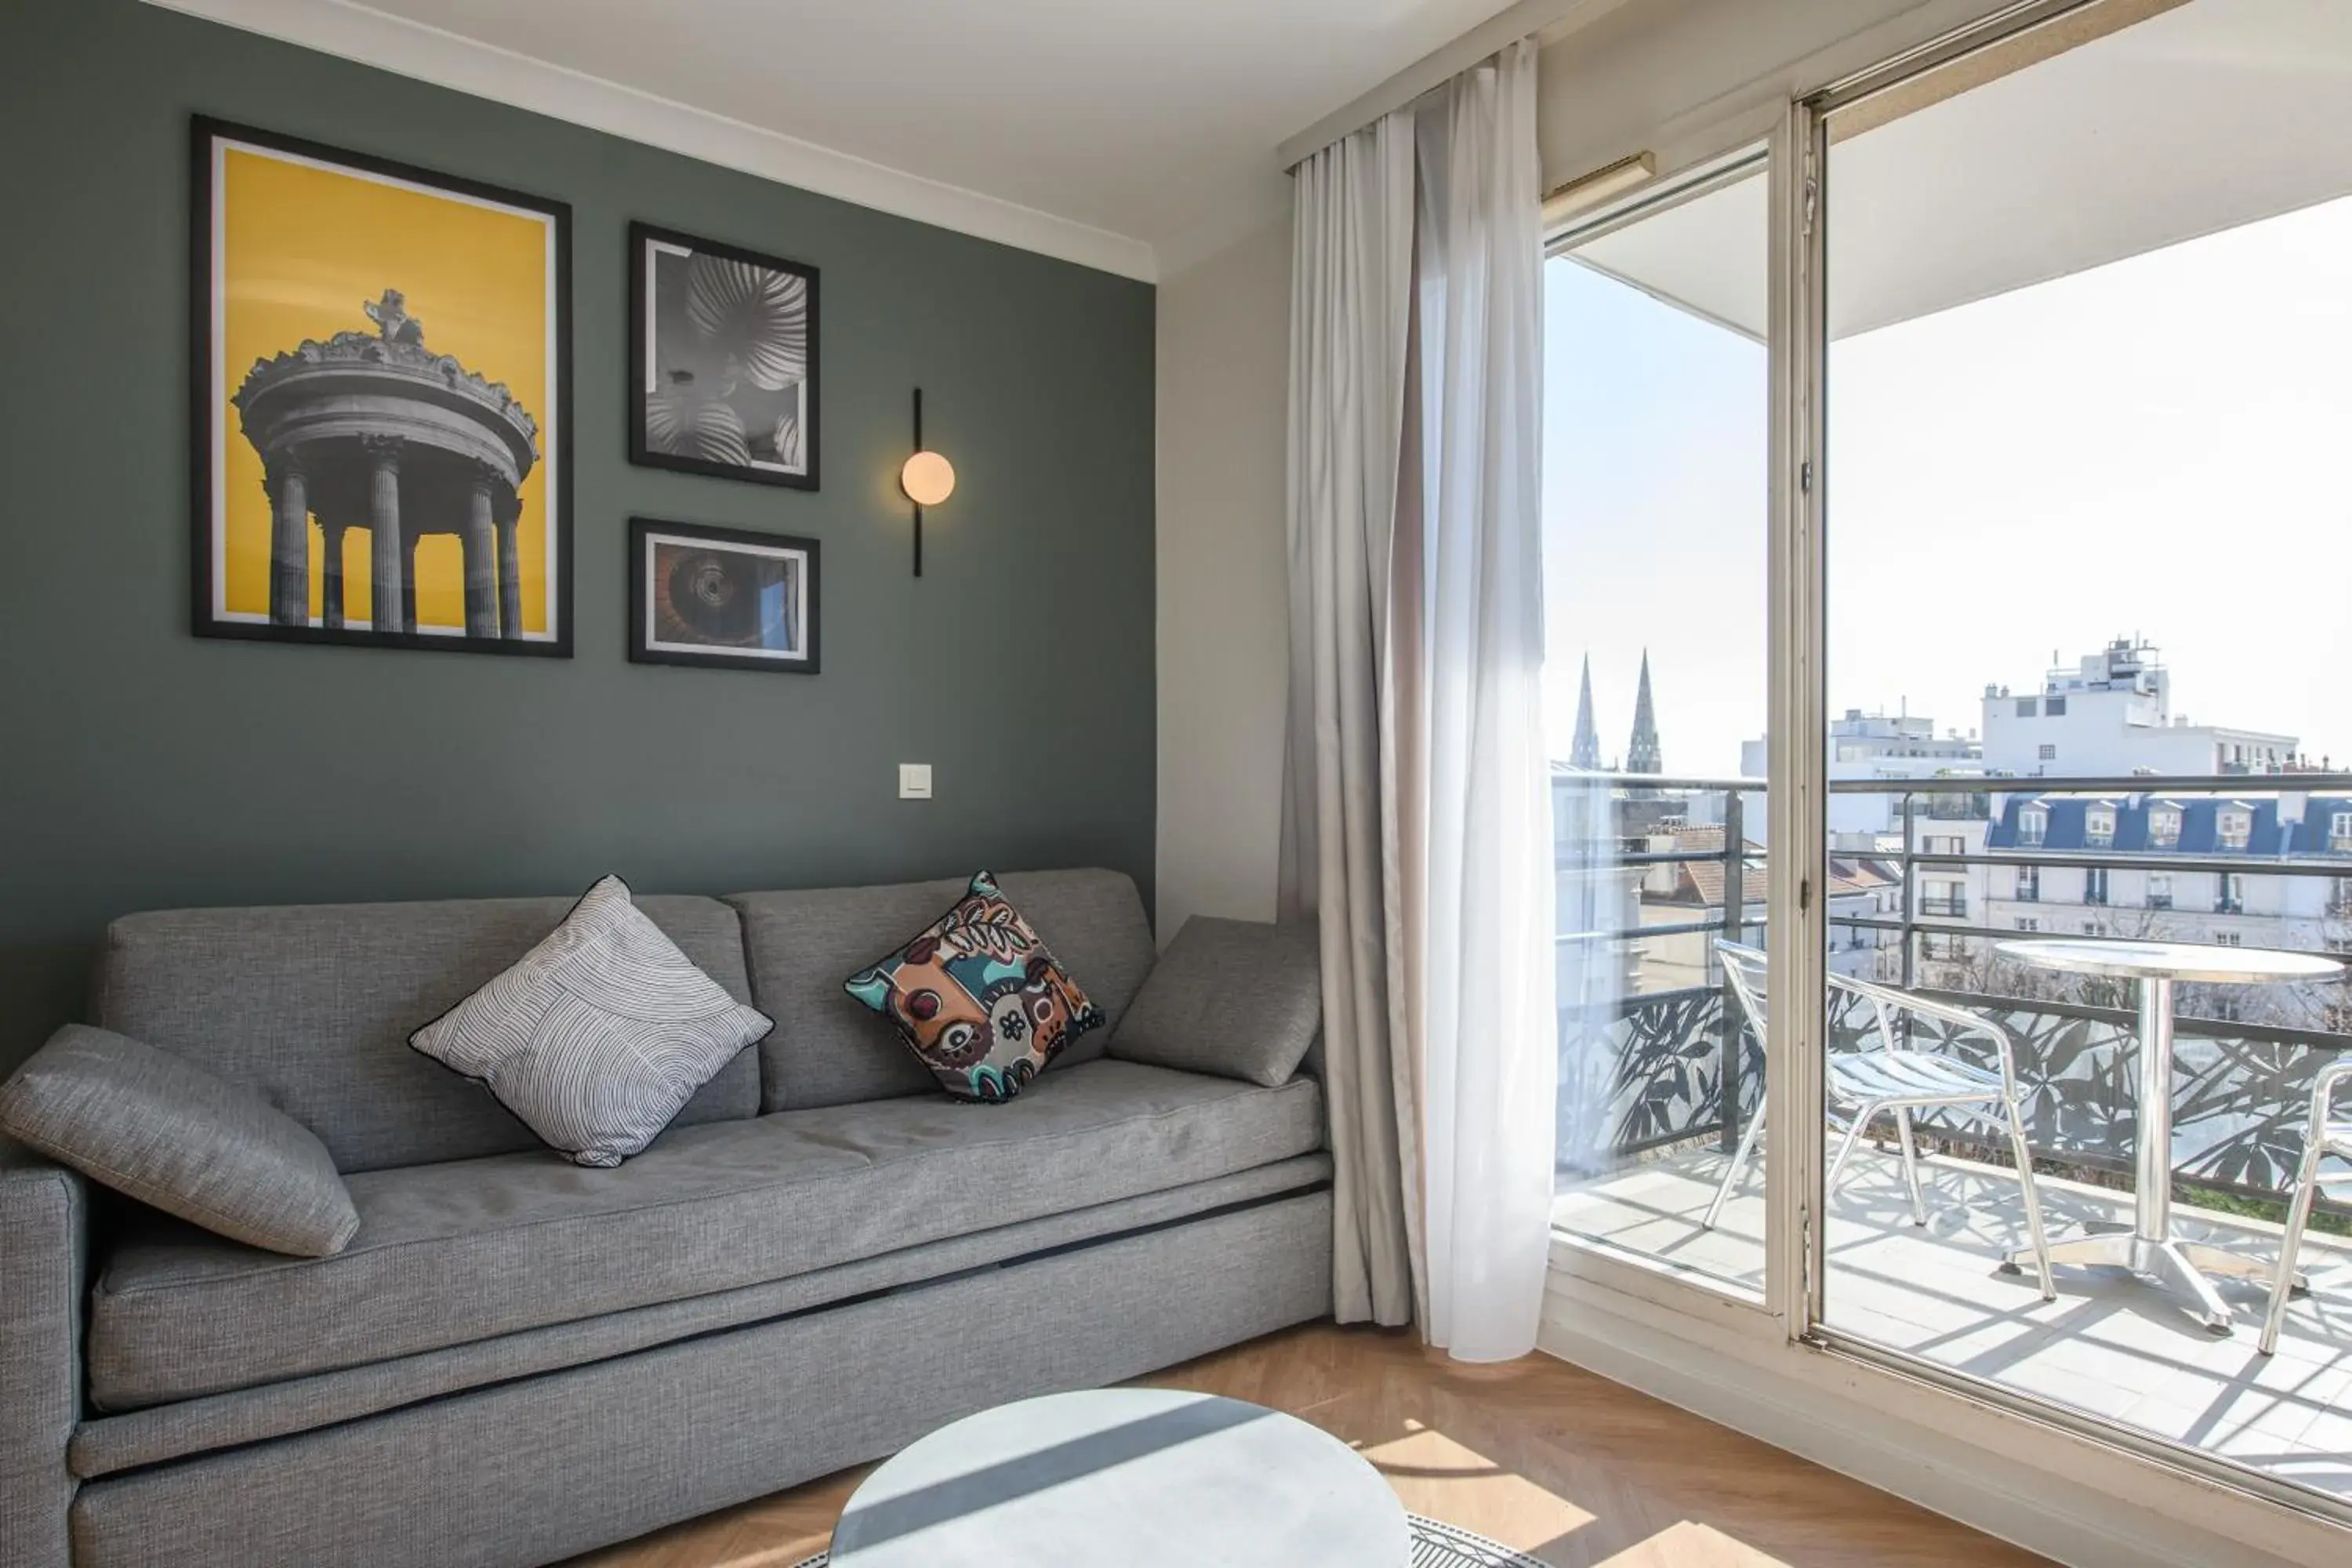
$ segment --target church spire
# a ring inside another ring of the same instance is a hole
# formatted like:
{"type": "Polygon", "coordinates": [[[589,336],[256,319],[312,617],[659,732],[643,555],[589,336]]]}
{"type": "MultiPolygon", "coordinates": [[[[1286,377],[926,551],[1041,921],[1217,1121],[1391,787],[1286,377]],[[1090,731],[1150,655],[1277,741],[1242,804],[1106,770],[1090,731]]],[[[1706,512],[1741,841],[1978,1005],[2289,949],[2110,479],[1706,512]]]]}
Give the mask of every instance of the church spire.
{"type": "Polygon", "coordinates": [[[1642,659],[1632,734],[1624,771],[1634,773],[1659,774],[1664,773],[1660,743],[1654,716],[1648,656],[1645,648],[1642,659]]]}
{"type": "Polygon", "coordinates": [[[1594,717],[1589,652],[1583,661],[1574,732],[1569,762],[1573,768],[1598,773],[1601,768],[1600,746],[1594,717]]]}

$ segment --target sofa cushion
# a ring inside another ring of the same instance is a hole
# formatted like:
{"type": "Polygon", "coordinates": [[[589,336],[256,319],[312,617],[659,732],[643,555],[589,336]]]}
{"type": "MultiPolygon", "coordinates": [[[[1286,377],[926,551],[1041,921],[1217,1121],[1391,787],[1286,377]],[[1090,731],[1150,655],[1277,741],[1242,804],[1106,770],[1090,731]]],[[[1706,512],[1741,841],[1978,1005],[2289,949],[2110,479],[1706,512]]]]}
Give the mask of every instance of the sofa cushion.
{"type": "Polygon", "coordinates": [[[1107,1049],[1117,1058],[1274,1085],[1287,1081],[1306,1058],[1318,1030],[1321,1014],[1318,931],[1313,921],[1273,924],[1194,915],[1187,921],[1149,977],[1107,1049]]]}
{"type": "Polygon", "coordinates": [[[662,1131],[698,1089],[771,1029],[771,1019],[734,999],[688,960],[632,900],[621,879],[608,875],[593,885],[563,921],[522,959],[410,1037],[413,1047],[485,1086],[551,1148],[584,1166],[615,1167],[662,1131]]]}
{"type": "Polygon", "coordinates": [[[1330,1156],[1314,1152],[1202,1182],[894,1251],[784,1279],[248,1388],[74,1422],[68,1458],[74,1474],[85,1479],[218,1449],[286,1436],[462,1392],[635,1353],[676,1342],[810,1311],[1042,1256],[1098,1246],[1108,1238],[1165,1228],[1298,1194],[1329,1182],[1330,1156]]]}
{"type": "MultiPolygon", "coordinates": [[[[345,1173],[537,1148],[533,1133],[487,1092],[408,1048],[407,1037],[523,956],[563,919],[575,900],[548,898],[175,910],[130,915],[112,923],[98,970],[96,997],[99,1025],[185,1057],[222,1078],[247,1084],[318,1135],[345,1173]]],[[[638,905],[697,965],[740,1002],[751,1001],[738,920],[729,907],[709,898],[647,896],[638,905]]],[[[749,1117],[758,1110],[759,1066],[749,1051],[719,1071],[680,1111],[679,1124],[749,1117]]]]}
{"type": "Polygon", "coordinates": [[[545,1152],[369,1173],[348,1182],[362,1224],[350,1247],[333,1258],[294,1261],[175,1226],[118,1243],[92,1294],[88,1360],[92,1399],[113,1411],[228,1390],[789,1277],[902,1247],[1213,1178],[1317,1150],[1321,1141],[1320,1098],[1311,1079],[1274,1089],[1130,1063],[1101,1060],[1048,1075],[1023,1098],[985,1113],[930,1096],[675,1129],[619,1170],[577,1168],[545,1152]]]}
{"type": "Polygon", "coordinates": [[[360,1224],[344,1184],[319,1139],[247,1087],[227,1082],[170,1053],[103,1029],[68,1024],[0,1087],[0,1130],[112,1189],[225,1237],[284,1254],[318,1257],[338,1252],[360,1224]]]}
{"type": "Polygon", "coordinates": [[[844,982],[847,994],[889,1020],[945,1090],[955,1099],[995,1103],[1012,1099],[1077,1039],[1103,1024],[1102,1016],[985,870],[974,875],[965,897],[901,947],[844,982]]]}
{"type": "MultiPolygon", "coordinates": [[[[904,941],[966,894],[963,881],[947,880],[864,888],[735,894],[727,899],[741,914],[754,1003],[778,1024],[762,1047],[762,1106],[769,1110],[838,1105],[936,1090],[929,1071],[902,1045],[889,1023],[843,992],[843,979],[904,941]]],[[[1095,1058],[1153,964],[1155,947],[1139,894],[1128,876],[1104,869],[1003,873],[995,880],[1104,1016],[1106,1026],[1078,1037],[1060,1055],[1056,1070],[1095,1058]]]]}

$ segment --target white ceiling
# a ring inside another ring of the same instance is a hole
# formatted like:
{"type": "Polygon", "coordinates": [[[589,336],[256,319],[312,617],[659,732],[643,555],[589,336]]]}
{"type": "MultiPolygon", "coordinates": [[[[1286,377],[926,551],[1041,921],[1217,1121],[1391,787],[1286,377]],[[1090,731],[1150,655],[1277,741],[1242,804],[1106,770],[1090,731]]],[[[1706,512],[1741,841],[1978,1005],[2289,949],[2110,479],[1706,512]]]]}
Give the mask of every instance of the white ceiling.
{"type": "MultiPolygon", "coordinates": [[[[1832,336],[1842,338],[2352,193],[2352,0],[2194,0],[2184,5],[1833,144],[1827,196],[1832,336]]],[[[1581,258],[1696,312],[1761,336],[1767,300],[1765,183],[1757,176],[1605,237],[1576,252],[1581,258]]]]}
{"type": "Polygon", "coordinates": [[[728,162],[901,211],[1147,277],[1174,269],[1286,210],[1287,190],[1274,152],[1282,140],[1488,18],[1507,0],[157,0],[164,4],[728,162]],[[682,106],[706,123],[693,135],[665,107],[682,106]],[[1021,209],[965,222],[992,202],[1021,209]],[[809,175],[829,149],[831,174],[809,175]]]}

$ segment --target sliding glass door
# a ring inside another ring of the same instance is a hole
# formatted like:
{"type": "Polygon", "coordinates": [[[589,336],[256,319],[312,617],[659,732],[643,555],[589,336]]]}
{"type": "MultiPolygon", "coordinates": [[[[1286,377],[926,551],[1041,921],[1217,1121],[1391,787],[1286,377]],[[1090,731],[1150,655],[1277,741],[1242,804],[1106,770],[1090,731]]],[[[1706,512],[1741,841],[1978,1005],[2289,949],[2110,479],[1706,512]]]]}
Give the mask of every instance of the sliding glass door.
{"type": "Polygon", "coordinates": [[[2107,0],[1824,96],[1818,109],[1810,312],[1824,571],[1821,1015],[1811,1316],[1821,1338],[1947,1379],[2044,1404],[2120,1440],[2226,1468],[2256,1488],[2352,1512],[2352,1221],[2322,1202],[2279,1305],[2272,1354],[2261,1343],[2324,1068],[2352,1057],[2352,996],[2332,958],[2350,952],[2352,708],[2335,685],[2352,660],[2343,570],[2352,477],[2352,8],[2269,0],[2107,0]]]}
{"type": "Polygon", "coordinates": [[[2352,1211],[2333,1202],[2352,1142],[2352,616],[2344,610],[2352,469],[2352,7],[2274,0],[2094,0],[2025,5],[1795,102],[1770,149],[1733,150],[1559,226],[1546,277],[1546,493],[1561,1087],[1557,1230],[1580,1272],[1716,1322],[1726,1298],[1766,1309],[1796,1338],[2352,1522],[2352,1211]]]}

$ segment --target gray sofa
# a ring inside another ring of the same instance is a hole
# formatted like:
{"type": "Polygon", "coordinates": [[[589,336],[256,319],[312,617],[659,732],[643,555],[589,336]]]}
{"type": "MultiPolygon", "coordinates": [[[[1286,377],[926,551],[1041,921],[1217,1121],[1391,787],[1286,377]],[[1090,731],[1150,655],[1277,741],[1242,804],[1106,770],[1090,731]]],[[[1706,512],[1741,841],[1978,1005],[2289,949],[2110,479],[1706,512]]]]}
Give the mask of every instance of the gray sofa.
{"type": "MultiPolygon", "coordinates": [[[[405,1037],[526,952],[569,908],[564,899],[178,911],[130,916],[112,926],[96,980],[93,1020],[257,1087],[331,1151],[362,1220],[346,1251],[314,1260],[257,1251],[141,1209],[11,1145],[0,1156],[0,1568],[155,1564],[538,1564],[884,1455],[944,1421],[1006,1399],[1131,1377],[1328,1311],[1331,1217],[1319,1089],[1307,1075],[1274,1088],[1110,1058],[1103,1047],[1155,961],[1134,885],[1108,871],[1006,874],[1001,885],[1108,1017],[1014,1103],[990,1107],[949,1102],[883,1021],[843,994],[840,982],[948,908],[961,883],[638,900],[700,968],[776,1019],[775,1030],[709,1083],[655,1144],[617,1170],[584,1170],[545,1151],[484,1091],[406,1047],[405,1037]]],[[[1311,950],[1268,929],[1267,963],[1313,963],[1311,950]]]]}

